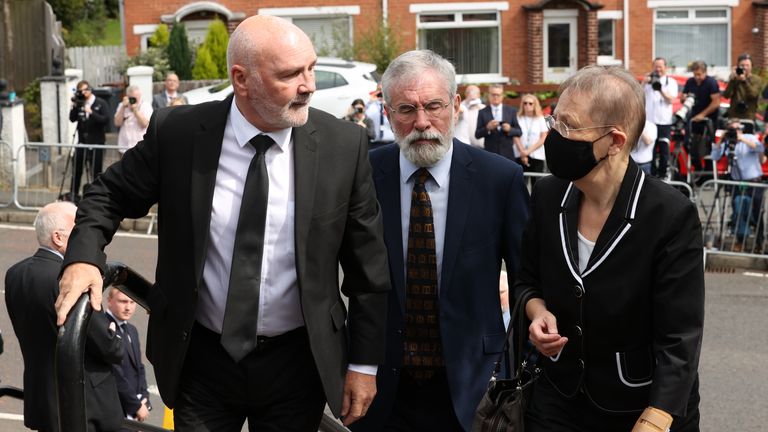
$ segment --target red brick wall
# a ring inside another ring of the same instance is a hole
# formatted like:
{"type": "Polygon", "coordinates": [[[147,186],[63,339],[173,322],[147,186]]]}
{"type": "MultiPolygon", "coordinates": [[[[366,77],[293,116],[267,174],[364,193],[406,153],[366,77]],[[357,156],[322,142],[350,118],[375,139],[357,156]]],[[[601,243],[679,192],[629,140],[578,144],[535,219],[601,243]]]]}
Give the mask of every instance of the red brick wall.
{"type": "MultiPolygon", "coordinates": [[[[541,37],[541,29],[536,30],[535,21],[541,18],[531,17],[531,12],[521,6],[539,4],[539,0],[509,0],[509,10],[501,13],[501,53],[502,75],[523,84],[538,82],[542,79],[542,47],[537,45],[541,37]]],[[[741,1],[738,6],[732,9],[732,62],[741,52],[750,51],[756,58],[755,66],[768,66],[768,16],[763,7],[759,7],[748,1],[741,1]],[[754,27],[760,28],[760,33],[753,35],[750,30],[754,27]]],[[[649,70],[653,56],[653,9],[648,9],[646,1],[629,1],[630,37],[630,56],[629,69],[635,76],[645,73],[649,70]]],[[[126,3],[126,41],[129,54],[135,54],[140,45],[140,37],[133,34],[133,24],[158,24],[162,14],[172,14],[183,5],[191,2],[186,0],[131,0],[126,3]]],[[[417,43],[416,24],[416,15],[409,12],[409,4],[438,2],[434,0],[389,0],[389,24],[398,30],[403,50],[415,49],[417,43]]],[[[547,4],[546,8],[576,8],[580,10],[578,35],[579,39],[578,64],[582,66],[595,61],[597,50],[596,32],[592,42],[588,42],[588,30],[584,24],[590,15],[582,7],[572,0],[556,0],[547,4]]],[[[322,6],[345,5],[360,5],[361,14],[353,17],[354,34],[358,39],[363,31],[381,19],[381,0],[323,0],[315,3],[322,6]]],[[[246,0],[219,0],[221,4],[233,12],[241,12],[249,16],[255,14],[260,7],[305,7],[313,4],[307,0],[286,0],[270,2],[254,2],[246,0]]],[[[623,28],[625,20],[616,20],[615,25],[615,57],[623,61],[623,28]]],[[[600,10],[623,10],[623,0],[593,0],[603,6],[600,10]]],[[[449,0],[441,3],[466,3],[466,0],[449,0]]],[[[231,31],[236,23],[230,23],[231,31]]]]}

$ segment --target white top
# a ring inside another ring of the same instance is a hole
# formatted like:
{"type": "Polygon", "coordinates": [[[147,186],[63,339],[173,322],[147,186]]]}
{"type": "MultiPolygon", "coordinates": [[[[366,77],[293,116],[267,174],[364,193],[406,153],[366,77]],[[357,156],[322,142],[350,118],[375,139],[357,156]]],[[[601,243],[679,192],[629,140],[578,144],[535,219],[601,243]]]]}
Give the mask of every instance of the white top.
{"type": "Polygon", "coordinates": [[[577,231],[578,242],[578,246],[579,272],[583,273],[587,266],[590,258],[595,246],[595,242],[590,241],[579,232],[577,231]]]}
{"type": "Polygon", "coordinates": [[[456,123],[454,137],[460,141],[477,147],[484,148],[484,138],[475,138],[475,132],[477,128],[477,120],[479,111],[485,107],[480,99],[475,99],[471,100],[465,100],[461,102],[461,110],[458,119],[456,123]]]}
{"type": "MultiPolygon", "coordinates": [[[[645,84],[644,88],[646,99],[646,119],[657,125],[669,125],[673,123],[673,119],[672,104],[665,99],[659,91],[653,90],[650,84],[645,84]]],[[[659,78],[662,85],[662,90],[677,99],[678,93],[678,85],[675,79],[666,75],[659,78]]]]}
{"type": "MultiPolygon", "coordinates": [[[[304,325],[297,282],[294,234],[294,206],[295,202],[293,145],[291,127],[267,134],[276,142],[264,154],[269,180],[268,207],[266,218],[258,316],[254,324],[259,335],[272,336],[281,334],[304,325]]],[[[200,291],[197,314],[198,321],[204,326],[221,334],[226,304],[235,237],[244,187],[249,165],[257,151],[247,142],[262,132],[246,120],[233,101],[225,128],[214,191],[209,232],[209,239],[203,275],[205,285],[200,291]]]]}
{"type": "MultiPolygon", "coordinates": [[[[438,293],[441,285],[441,274],[445,235],[450,177],[450,170],[453,149],[453,145],[449,150],[435,166],[427,168],[433,178],[427,180],[425,187],[429,195],[432,207],[437,265],[438,287],[438,293]]],[[[411,177],[419,168],[405,158],[401,152],[399,157],[400,175],[401,220],[403,248],[403,256],[407,258],[407,251],[408,233],[410,221],[411,196],[415,179],[411,177]]],[[[405,277],[408,269],[404,268],[403,277],[405,277]]]]}
{"type": "Polygon", "coordinates": [[[375,133],[374,141],[378,141],[391,142],[395,140],[394,135],[391,129],[391,126],[381,101],[375,100],[377,101],[369,101],[365,109],[365,115],[373,121],[375,133]]]}
{"type": "Polygon", "coordinates": [[[646,144],[641,136],[638,141],[637,145],[630,155],[635,162],[639,164],[651,162],[653,159],[653,152],[658,133],[656,125],[648,120],[646,120],[642,135],[648,138],[651,144],[646,144]]]}
{"type": "MultiPolygon", "coordinates": [[[[535,144],[540,138],[542,133],[547,133],[548,131],[544,117],[537,117],[523,116],[518,114],[517,118],[522,132],[520,138],[522,146],[527,149],[535,144]]],[[[528,156],[534,159],[541,160],[545,160],[545,150],[543,145],[528,156]]],[[[520,157],[517,147],[516,145],[514,149],[516,157],[520,157]]]]}
{"type": "MultiPolygon", "coordinates": [[[[119,130],[118,141],[119,152],[124,153],[129,149],[135,146],[143,137],[146,131],[146,127],[141,127],[135,113],[129,108],[122,108],[123,123],[119,130]]],[[[153,112],[151,104],[142,100],[139,105],[139,112],[148,122],[153,112]]],[[[121,109],[118,106],[118,114],[121,109]]]]}

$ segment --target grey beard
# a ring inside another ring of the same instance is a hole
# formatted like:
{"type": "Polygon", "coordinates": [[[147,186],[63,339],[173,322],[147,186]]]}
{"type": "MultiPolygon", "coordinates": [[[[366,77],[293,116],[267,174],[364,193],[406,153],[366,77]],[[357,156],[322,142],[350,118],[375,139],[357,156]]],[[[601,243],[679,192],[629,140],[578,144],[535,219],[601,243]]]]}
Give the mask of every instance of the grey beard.
{"type": "Polygon", "coordinates": [[[414,129],[407,136],[402,137],[395,133],[399,147],[405,158],[418,167],[431,167],[441,160],[452,146],[453,130],[453,125],[445,136],[438,132],[429,130],[420,132],[414,129]],[[427,145],[413,145],[413,142],[423,139],[439,139],[439,145],[425,144],[427,145]]]}

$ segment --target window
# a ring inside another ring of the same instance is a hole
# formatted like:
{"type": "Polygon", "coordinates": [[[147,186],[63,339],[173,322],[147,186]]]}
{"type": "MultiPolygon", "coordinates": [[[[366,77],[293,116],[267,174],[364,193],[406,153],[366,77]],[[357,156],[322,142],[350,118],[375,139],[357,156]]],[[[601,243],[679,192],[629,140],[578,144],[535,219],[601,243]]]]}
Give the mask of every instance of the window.
{"type": "Polygon", "coordinates": [[[615,57],[615,50],[614,45],[615,41],[614,28],[614,19],[600,19],[598,22],[598,55],[600,56],[615,57]]]}
{"type": "Polygon", "coordinates": [[[500,75],[501,71],[500,56],[500,32],[499,13],[495,11],[472,11],[449,13],[444,12],[422,13],[418,15],[418,48],[432,50],[449,60],[455,65],[457,74],[462,75],[500,75]]]}
{"type": "Polygon", "coordinates": [[[292,19],[293,24],[303,30],[311,39],[319,56],[345,57],[351,49],[351,20],[349,15],[341,16],[297,17],[292,19]]]}
{"type": "Polygon", "coordinates": [[[316,68],[315,72],[316,90],[320,90],[343,86],[349,84],[343,76],[339,74],[334,72],[318,70],[316,68]]]}
{"type": "Polygon", "coordinates": [[[726,8],[688,8],[684,9],[656,9],[655,14],[655,52],[654,57],[665,57],[669,65],[680,71],[684,70],[692,61],[702,60],[716,69],[729,68],[730,48],[730,10],[726,8]]]}

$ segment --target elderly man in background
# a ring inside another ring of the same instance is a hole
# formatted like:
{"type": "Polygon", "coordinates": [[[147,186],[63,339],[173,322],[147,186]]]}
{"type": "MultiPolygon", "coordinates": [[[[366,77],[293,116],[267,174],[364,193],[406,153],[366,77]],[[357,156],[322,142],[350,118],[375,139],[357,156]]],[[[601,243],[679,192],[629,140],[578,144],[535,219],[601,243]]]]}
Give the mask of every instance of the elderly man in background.
{"type": "Polygon", "coordinates": [[[134,147],[143,137],[149,123],[153,110],[149,103],[143,100],[140,88],[134,84],[126,88],[126,93],[114,116],[114,120],[115,126],[119,127],[118,142],[119,151],[122,155],[129,149],[134,147]]]}
{"type": "MultiPolygon", "coordinates": [[[[20,345],[24,362],[24,423],[26,427],[43,432],[59,432],[57,397],[55,382],[55,354],[57,335],[56,313],[54,305],[58,292],[58,277],[75,220],[76,206],[70,202],[56,202],[47,205],[40,210],[34,222],[35,232],[39,248],[34,255],[12,266],[5,275],[5,298],[9,316],[20,345]]],[[[84,366],[86,377],[86,407],[89,432],[106,432],[120,430],[122,412],[111,365],[121,362],[124,350],[122,338],[116,332],[116,325],[110,322],[104,313],[94,312],[88,325],[84,366]]],[[[100,311],[102,306],[99,302],[93,309],[100,311]]]]}
{"type": "Polygon", "coordinates": [[[460,104],[458,121],[455,128],[455,138],[462,142],[481,148],[484,148],[484,138],[475,138],[475,130],[477,123],[478,112],[486,107],[480,98],[481,93],[479,87],[475,85],[468,85],[465,90],[465,98],[460,104]]]}
{"type": "Polygon", "coordinates": [[[179,84],[179,80],[178,75],[172,72],[167,74],[164,83],[164,89],[161,93],[154,95],[152,102],[152,108],[155,110],[168,106],[174,106],[180,103],[185,105],[189,103],[186,96],[178,92],[179,84]]]}

